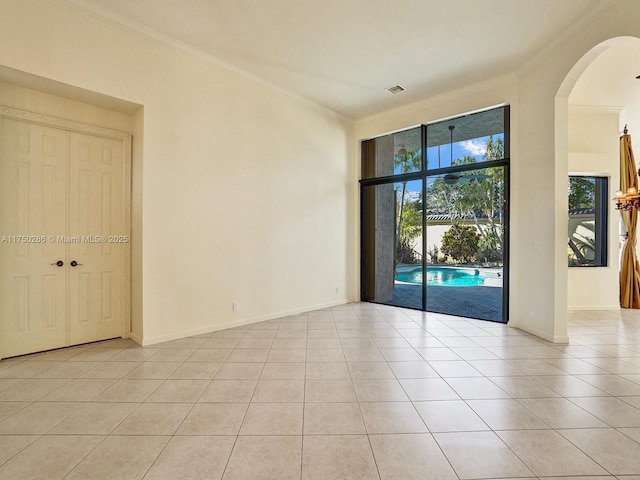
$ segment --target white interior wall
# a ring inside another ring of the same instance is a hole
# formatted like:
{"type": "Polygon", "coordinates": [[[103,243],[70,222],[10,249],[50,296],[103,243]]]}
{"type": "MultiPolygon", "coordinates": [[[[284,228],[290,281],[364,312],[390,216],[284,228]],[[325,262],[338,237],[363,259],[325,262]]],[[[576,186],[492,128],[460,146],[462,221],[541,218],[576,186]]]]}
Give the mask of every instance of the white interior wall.
{"type": "Polygon", "coordinates": [[[356,274],[356,179],[349,122],[331,113],[207,61],[180,52],[56,2],[0,0],[0,65],[144,106],[132,116],[134,136],[133,233],[139,243],[133,246],[133,339],[147,344],[349,301],[357,297],[354,286],[356,274]],[[232,302],[237,302],[240,310],[233,312],[232,302]]]}
{"type": "MultiPolygon", "coordinates": [[[[569,107],[569,170],[570,174],[604,176],[609,177],[609,198],[619,187],[619,142],[618,138],[619,112],[601,108],[569,107]]],[[[608,265],[604,267],[576,267],[568,268],[568,282],[567,301],[569,309],[619,309],[619,213],[615,210],[613,202],[609,202],[608,221],[608,265]]]]}

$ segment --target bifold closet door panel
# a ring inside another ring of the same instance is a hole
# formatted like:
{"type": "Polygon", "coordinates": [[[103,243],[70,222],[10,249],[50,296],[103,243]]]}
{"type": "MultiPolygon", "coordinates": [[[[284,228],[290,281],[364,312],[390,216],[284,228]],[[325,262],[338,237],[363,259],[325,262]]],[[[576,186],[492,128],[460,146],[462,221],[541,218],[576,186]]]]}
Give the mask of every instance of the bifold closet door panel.
{"type": "Polygon", "coordinates": [[[66,131],[8,119],[1,119],[1,215],[2,225],[1,234],[2,356],[6,357],[66,346],[67,337],[67,314],[66,295],[67,273],[64,243],[55,241],[66,232],[66,211],[68,136],[66,131]]]}

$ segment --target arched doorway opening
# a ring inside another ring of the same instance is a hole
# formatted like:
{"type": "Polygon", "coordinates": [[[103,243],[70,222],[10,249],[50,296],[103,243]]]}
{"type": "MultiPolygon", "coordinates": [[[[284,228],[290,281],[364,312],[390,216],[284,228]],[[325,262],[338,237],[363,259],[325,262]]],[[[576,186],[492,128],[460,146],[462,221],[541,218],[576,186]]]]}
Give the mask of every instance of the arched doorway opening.
{"type": "Polygon", "coordinates": [[[556,96],[556,155],[564,155],[568,160],[568,262],[567,306],[569,311],[590,310],[619,310],[619,255],[624,239],[620,234],[619,215],[610,199],[619,187],[619,137],[625,125],[629,125],[629,131],[640,139],[640,81],[635,78],[640,73],[630,59],[637,58],[640,53],[640,39],[633,37],[618,37],[597,45],[579,60],[566,77],[556,96]],[[576,185],[587,186],[589,181],[593,181],[593,205],[575,204],[576,185]],[[593,253],[588,243],[596,245],[605,242],[602,250],[605,260],[600,264],[590,263],[586,257],[593,253]],[[601,205],[596,204],[595,179],[600,179],[605,188],[601,205]],[[581,251],[585,256],[580,260],[580,251],[575,251],[581,240],[587,248],[581,251]],[[599,214],[603,223],[598,229],[596,218],[599,214]]]}

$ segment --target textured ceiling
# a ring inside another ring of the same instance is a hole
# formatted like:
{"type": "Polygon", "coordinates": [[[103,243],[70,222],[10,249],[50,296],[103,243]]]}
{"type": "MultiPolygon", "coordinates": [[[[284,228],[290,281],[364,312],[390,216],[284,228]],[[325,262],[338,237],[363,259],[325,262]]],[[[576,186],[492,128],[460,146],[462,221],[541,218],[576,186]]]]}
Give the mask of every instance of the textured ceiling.
{"type": "Polygon", "coordinates": [[[498,76],[515,73],[533,57],[554,46],[600,10],[612,6],[612,0],[252,0],[60,0],[162,41],[203,53],[214,61],[245,72],[286,91],[354,119],[498,76]],[[395,96],[384,89],[395,84],[402,84],[407,90],[395,96]]]}

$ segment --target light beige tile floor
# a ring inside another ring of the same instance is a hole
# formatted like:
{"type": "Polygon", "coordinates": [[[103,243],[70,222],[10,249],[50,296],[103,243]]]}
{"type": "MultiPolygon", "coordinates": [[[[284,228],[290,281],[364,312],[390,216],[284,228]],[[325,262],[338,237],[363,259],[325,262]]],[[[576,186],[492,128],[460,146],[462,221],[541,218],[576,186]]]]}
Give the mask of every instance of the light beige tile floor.
{"type": "Polygon", "coordinates": [[[555,345],[504,325],[365,303],[340,306],[142,348],[122,339],[0,361],[0,478],[16,480],[34,478],[69,479],[297,479],[535,479],[640,480],[640,311],[583,311],[570,313],[570,345],[555,345]]]}

